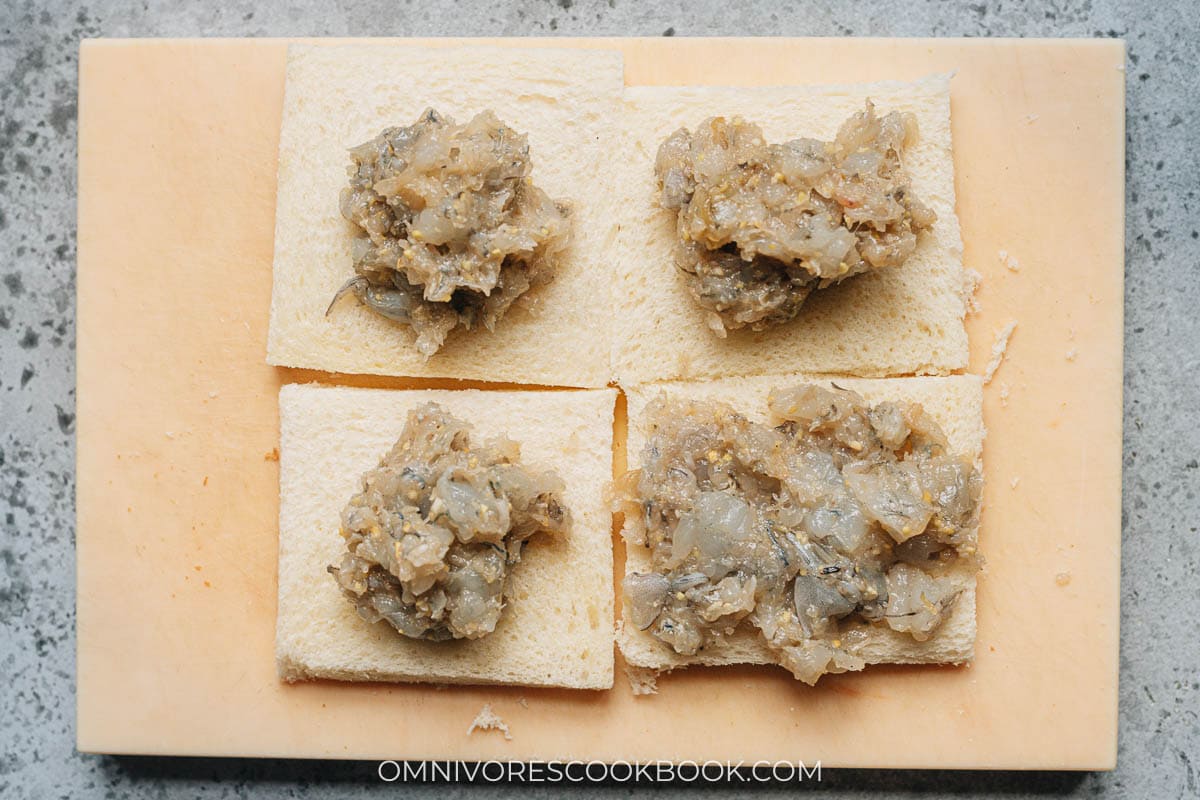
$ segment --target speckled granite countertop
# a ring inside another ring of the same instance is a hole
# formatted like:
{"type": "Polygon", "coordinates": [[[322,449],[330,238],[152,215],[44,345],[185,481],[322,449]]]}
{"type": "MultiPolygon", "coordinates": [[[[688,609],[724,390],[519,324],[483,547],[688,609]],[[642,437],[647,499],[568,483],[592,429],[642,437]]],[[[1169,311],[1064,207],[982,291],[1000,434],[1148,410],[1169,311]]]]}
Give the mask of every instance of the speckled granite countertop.
{"type": "MultiPolygon", "coordinates": [[[[297,0],[285,6],[248,0],[205,4],[173,0],[98,3],[5,1],[0,10],[0,510],[0,797],[341,797],[401,789],[377,782],[372,764],[83,757],[74,751],[74,258],[77,54],[80,37],[362,35],[623,35],[1118,36],[1128,42],[1127,268],[1120,763],[1114,774],[826,772],[819,788],[840,797],[868,797],[893,789],[939,796],[1034,796],[1173,797],[1200,796],[1200,626],[1193,620],[1198,561],[1200,430],[1190,422],[1200,396],[1200,156],[1196,63],[1200,62],[1200,14],[1190,0],[1129,4],[1111,0],[951,3],[887,0],[873,2],[739,3],[699,0],[653,3],[610,0],[433,3],[374,0],[297,0]]],[[[469,787],[405,786],[417,797],[466,793],[469,787]]],[[[729,795],[795,792],[795,786],[729,788],[729,795]]],[[[537,788],[492,786],[476,789],[491,796],[537,788]]],[[[694,788],[665,789],[687,797],[694,788]]]]}

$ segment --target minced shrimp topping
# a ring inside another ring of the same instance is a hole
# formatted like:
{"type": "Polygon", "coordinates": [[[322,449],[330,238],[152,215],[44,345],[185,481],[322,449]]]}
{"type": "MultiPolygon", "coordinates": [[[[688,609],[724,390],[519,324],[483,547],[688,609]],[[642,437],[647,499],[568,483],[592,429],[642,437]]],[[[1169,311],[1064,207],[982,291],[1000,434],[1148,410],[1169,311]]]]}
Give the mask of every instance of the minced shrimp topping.
{"type": "Polygon", "coordinates": [[[350,292],[370,310],[413,329],[418,350],[427,358],[439,350],[452,329],[482,324],[491,332],[519,296],[551,277],[570,236],[568,209],[531,183],[532,166],[527,138],[503,123],[490,111],[483,111],[461,126],[430,108],[410,127],[392,127],[350,151],[349,186],[341,191],[340,212],[358,231],[353,243],[354,276],[340,288],[329,307],[350,292]]]}
{"type": "Polygon", "coordinates": [[[661,143],[655,165],[663,207],[678,211],[676,262],[694,299],[707,311],[708,325],[721,337],[729,330],[750,327],[757,332],[793,319],[810,293],[870,270],[901,265],[916,249],[917,233],[932,226],[937,216],[914,195],[903,163],[905,148],[915,144],[918,132],[915,115],[894,111],[880,117],[868,100],[865,109],[846,120],[832,143],[804,137],[779,144],[767,144],[759,127],[738,118],[709,117],[694,132],[683,127],[661,143]]]}
{"type": "Polygon", "coordinates": [[[377,467],[363,475],[361,492],[352,497],[341,514],[341,531],[348,548],[339,565],[327,568],[363,618],[370,622],[385,620],[407,637],[435,640],[480,638],[494,631],[503,609],[507,576],[520,559],[526,542],[537,533],[564,535],[571,519],[562,501],[563,481],[553,472],[532,472],[521,466],[519,446],[504,438],[472,444],[470,426],[430,402],[410,412],[399,439],[377,467]]]}
{"type": "Polygon", "coordinates": [[[822,674],[862,669],[865,662],[859,651],[873,628],[885,627],[924,642],[937,631],[979,563],[976,551],[982,480],[972,461],[951,452],[945,435],[919,404],[888,402],[869,405],[855,392],[804,385],[770,392],[768,406],[776,425],[753,422],[723,403],[659,398],[647,406],[648,427],[641,468],[626,475],[622,492],[626,540],[650,550],[652,570],[626,576],[622,590],[629,622],[682,655],[694,655],[747,625],[756,629],[782,666],[806,683],[815,683],[822,674]]]}

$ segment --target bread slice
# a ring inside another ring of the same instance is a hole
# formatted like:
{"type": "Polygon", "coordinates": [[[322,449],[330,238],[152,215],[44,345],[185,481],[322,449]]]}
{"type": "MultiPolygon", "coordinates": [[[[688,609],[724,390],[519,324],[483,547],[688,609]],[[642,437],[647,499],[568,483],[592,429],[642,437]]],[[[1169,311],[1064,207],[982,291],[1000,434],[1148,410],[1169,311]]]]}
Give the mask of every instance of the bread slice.
{"type": "Polygon", "coordinates": [[[622,228],[611,257],[615,264],[613,366],[622,387],[650,381],[794,372],[818,372],[876,376],[950,373],[966,367],[968,351],[964,324],[968,281],[962,263],[962,244],[956,216],[950,122],[949,76],[936,76],[913,83],[882,83],[835,87],[630,87],[624,94],[621,214],[622,228]],[[660,208],[653,166],[659,143],[680,127],[694,128],[709,116],[740,116],[761,126],[769,142],[807,136],[831,139],[843,121],[861,109],[870,97],[880,113],[909,110],[919,118],[920,139],[904,156],[917,195],[939,215],[932,230],[921,235],[916,252],[900,267],[859,276],[810,295],[796,320],[758,334],[745,328],[720,339],[707,328],[702,311],[688,293],[673,261],[675,212],[660,208]]]}
{"type": "Polygon", "coordinates": [[[597,689],[613,686],[613,610],[611,513],[603,498],[611,478],[612,427],[615,398],[614,390],[522,392],[492,391],[402,391],[286,384],[280,391],[281,440],[280,457],[281,492],[276,660],[280,676],[289,681],[311,678],[369,681],[423,681],[444,683],[511,684],[597,689]],[[523,462],[535,469],[554,468],[566,483],[565,501],[574,516],[572,529],[565,538],[534,537],[510,576],[509,601],[494,633],[474,641],[428,642],[404,638],[385,622],[370,624],[359,617],[325,568],[339,561],[346,545],[338,533],[341,508],[359,488],[362,474],[375,466],[399,436],[409,409],[430,400],[472,424],[474,436],[485,438],[505,434],[520,444],[523,462]]]}
{"type": "Polygon", "coordinates": [[[290,45],[279,155],[273,285],[267,363],[335,372],[438,377],[563,386],[601,387],[609,382],[609,271],[605,254],[616,232],[611,188],[617,113],[623,84],[623,58],[618,51],[354,44],[349,46],[290,45]],[[430,106],[463,124],[481,110],[492,109],[504,121],[528,136],[533,163],[532,179],[554,199],[572,203],[574,240],[554,281],[525,294],[500,322],[495,332],[454,330],[441,351],[427,361],[416,351],[411,329],[388,321],[350,300],[338,304],[327,318],[325,311],[338,288],[352,275],[352,226],[339,215],[338,194],[347,181],[348,149],[379,134],[386,126],[411,125],[430,106]]]}
{"type": "MultiPolygon", "coordinates": [[[[628,445],[630,468],[636,468],[644,442],[644,411],[647,404],[661,392],[684,398],[726,402],[753,420],[767,420],[766,398],[772,389],[808,382],[828,385],[832,382],[859,393],[869,402],[900,400],[919,403],[943,428],[953,450],[980,461],[984,435],[981,380],[975,375],[881,379],[832,378],[791,375],[731,378],[718,381],[643,385],[628,391],[629,440],[628,445]]],[[[961,574],[952,576],[964,590],[934,636],[923,643],[885,627],[870,626],[868,640],[853,652],[873,664],[961,663],[972,660],[975,640],[975,573],[964,569],[961,574]]],[[[694,657],[682,656],[631,624],[624,609],[617,642],[627,663],[638,668],[665,671],[694,664],[708,665],[777,663],[772,653],[752,626],[744,625],[725,641],[716,642],[694,657]]],[[[625,574],[650,569],[650,558],[647,548],[627,544],[625,574]]]]}

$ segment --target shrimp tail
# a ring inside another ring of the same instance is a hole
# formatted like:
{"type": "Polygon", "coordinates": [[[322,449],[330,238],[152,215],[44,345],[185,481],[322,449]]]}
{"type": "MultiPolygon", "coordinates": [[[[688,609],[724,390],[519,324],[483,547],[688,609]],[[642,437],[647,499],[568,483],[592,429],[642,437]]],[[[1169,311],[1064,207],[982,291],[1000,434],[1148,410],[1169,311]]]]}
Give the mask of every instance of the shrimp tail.
{"type": "Polygon", "coordinates": [[[344,283],[335,294],[324,315],[328,317],[335,305],[347,294],[352,292],[358,294],[363,291],[367,282],[366,278],[356,275],[344,283]]]}

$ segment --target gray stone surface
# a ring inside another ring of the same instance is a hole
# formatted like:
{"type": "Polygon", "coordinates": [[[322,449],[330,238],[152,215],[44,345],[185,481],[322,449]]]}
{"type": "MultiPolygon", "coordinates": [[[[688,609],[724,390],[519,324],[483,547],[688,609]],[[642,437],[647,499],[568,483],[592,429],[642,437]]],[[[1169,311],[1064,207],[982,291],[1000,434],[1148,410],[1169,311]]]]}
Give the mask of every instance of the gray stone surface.
{"type": "MultiPolygon", "coordinates": [[[[1197,63],[1200,59],[1200,11],[1191,0],[1131,4],[1111,0],[951,3],[898,0],[812,3],[692,1],[639,3],[630,0],[439,4],[366,0],[297,0],[287,6],[244,0],[209,5],[178,0],[83,5],[75,2],[7,0],[0,6],[0,518],[0,797],[333,797],[402,790],[376,783],[372,765],[93,757],[74,752],[73,434],[74,430],[74,219],[77,42],[84,36],[486,35],[620,35],[1121,36],[1128,41],[1127,275],[1125,455],[1120,744],[1119,768],[1112,774],[921,773],[827,772],[820,788],[842,797],[869,797],[891,789],[945,796],[1032,796],[1176,797],[1200,795],[1200,637],[1196,621],[1199,434],[1190,419],[1200,396],[1200,229],[1197,63]]],[[[408,787],[421,796],[466,794],[467,787],[408,787]]],[[[479,794],[501,795],[505,787],[478,787],[479,794]]],[[[754,788],[730,786],[727,793],[748,796],[754,788]]],[[[794,787],[757,788],[779,795],[794,787]]],[[[694,790],[686,787],[667,791],[682,797],[694,790]]],[[[614,786],[595,793],[630,793],[614,786]]]]}

